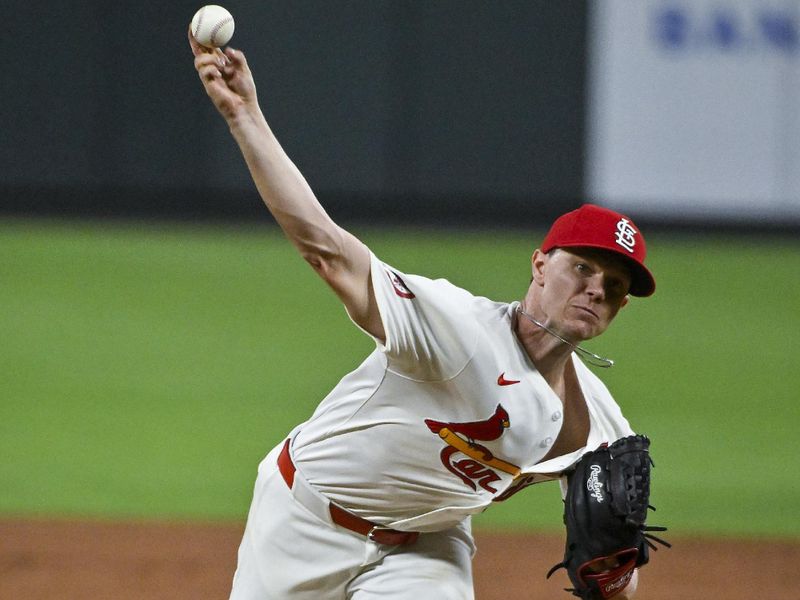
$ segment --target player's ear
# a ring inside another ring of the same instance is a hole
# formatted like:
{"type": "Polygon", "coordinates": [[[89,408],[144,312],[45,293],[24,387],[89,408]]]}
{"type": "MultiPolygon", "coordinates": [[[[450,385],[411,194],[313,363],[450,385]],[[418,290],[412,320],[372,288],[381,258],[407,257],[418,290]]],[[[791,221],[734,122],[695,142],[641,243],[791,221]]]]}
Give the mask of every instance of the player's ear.
{"type": "Polygon", "coordinates": [[[548,257],[546,254],[537,249],[536,249],[531,257],[532,277],[532,281],[536,283],[537,285],[542,286],[544,282],[544,270],[548,257]]]}
{"type": "Polygon", "coordinates": [[[625,307],[628,303],[630,299],[630,297],[629,295],[625,295],[620,305],[620,309],[625,307]]]}

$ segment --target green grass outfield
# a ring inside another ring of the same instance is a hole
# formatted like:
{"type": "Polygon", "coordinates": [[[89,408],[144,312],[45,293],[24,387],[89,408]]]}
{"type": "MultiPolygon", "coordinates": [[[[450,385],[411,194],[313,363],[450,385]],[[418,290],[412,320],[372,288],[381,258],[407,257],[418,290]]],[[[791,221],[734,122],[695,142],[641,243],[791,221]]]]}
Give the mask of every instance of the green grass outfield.
{"type": "MultiPolygon", "coordinates": [[[[329,389],[373,347],[350,323],[340,305],[274,228],[5,220],[0,229],[0,514],[225,519],[244,520],[258,461],[294,424],[306,418],[329,389]]],[[[653,299],[633,299],[609,332],[589,347],[618,361],[613,369],[602,374],[636,429],[653,438],[655,523],[668,524],[674,532],[800,537],[800,480],[797,339],[800,328],[800,244],[783,238],[655,235],[648,241],[659,288],[653,299]]],[[[406,271],[446,278],[479,294],[506,300],[520,299],[529,281],[529,255],[542,233],[453,232],[367,229],[356,231],[380,257],[406,271]]],[[[477,526],[499,528],[561,528],[558,486],[550,484],[531,488],[477,518],[477,526]]]]}

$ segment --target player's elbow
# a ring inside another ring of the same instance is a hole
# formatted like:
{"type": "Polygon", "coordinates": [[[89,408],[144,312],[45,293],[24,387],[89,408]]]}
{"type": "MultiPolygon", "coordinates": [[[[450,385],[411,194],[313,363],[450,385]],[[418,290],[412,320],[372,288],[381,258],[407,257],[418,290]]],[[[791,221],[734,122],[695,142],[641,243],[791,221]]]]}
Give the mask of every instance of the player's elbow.
{"type": "Polygon", "coordinates": [[[358,278],[366,286],[366,277],[357,277],[369,273],[369,254],[365,246],[354,237],[338,226],[333,229],[300,239],[295,242],[301,256],[314,270],[319,276],[336,290],[349,287],[348,283],[351,278],[358,278]]]}
{"type": "Polygon", "coordinates": [[[300,253],[302,257],[321,278],[329,284],[333,284],[341,271],[344,260],[342,256],[336,251],[329,248],[314,246],[305,246],[300,249],[300,253]]]}
{"type": "Polygon", "coordinates": [[[324,252],[320,252],[318,248],[304,246],[300,246],[300,252],[301,256],[315,271],[321,275],[330,271],[331,262],[328,257],[324,252]]]}
{"type": "Polygon", "coordinates": [[[302,258],[322,277],[327,280],[339,267],[344,262],[346,253],[341,234],[337,231],[336,233],[319,231],[315,234],[295,238],[294,242],[302,258]]]}

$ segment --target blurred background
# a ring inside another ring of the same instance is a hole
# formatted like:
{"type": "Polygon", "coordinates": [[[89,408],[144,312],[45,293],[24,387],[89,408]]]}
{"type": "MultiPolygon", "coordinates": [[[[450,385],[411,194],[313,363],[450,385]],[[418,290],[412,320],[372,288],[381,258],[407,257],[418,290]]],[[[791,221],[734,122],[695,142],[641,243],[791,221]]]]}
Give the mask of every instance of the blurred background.
{"type": "MultiPolygon", "coordinates": [[[[634,302],[593,349],[618,361],[604,377],[636,427],[654,438],[654,503],[677,532],[797,537],[800,487],[800,460],[793,451],[798,424],[796,353],[800,319],[800,2],[791,0],[405,1],[225,1],[237,21],[232,46],[246,51],[270,125],[333,217],[365,239],[380,257],[406,271],[441,277],[498,300],[515,300],[527,287],[529,255],[554,217],[588,199],[629,213],[646,233],[659,288],[652,300],[634,302]]],[[[287,244],[258,198],[240,154],[198,82],[185,36],[198,2],[8,2],[0,111],[0,514],[244,519],[258,461],[294,424],[307,417],[328,390],[372,348],[287,244]]],[[[490,527],[560,528],[558,491],[523,493],[481,518],[490,527]]]]}
{"type": "MultiPolygon", "coordinates": [[[[246,52],[258,81],[261,102],[278,135],[332,213],[346,219],[413,221],[427,225],[537,223],[588,197],[623,207],[639,216],[684,223],[796,224],[800,222],[800,49],[797,1],[648,1],[644,2],[450,1],[252,2],[233,0],[227,4],[238,24],[232,44],[246,52]]],[[[5,65],[0,184],[4,214],[264,218],[247,174],[221,119],[210,109],[194,73],[184,34],[197,3],[145,1],[118,6],[99,2],[9,2],[5,65]]]]}

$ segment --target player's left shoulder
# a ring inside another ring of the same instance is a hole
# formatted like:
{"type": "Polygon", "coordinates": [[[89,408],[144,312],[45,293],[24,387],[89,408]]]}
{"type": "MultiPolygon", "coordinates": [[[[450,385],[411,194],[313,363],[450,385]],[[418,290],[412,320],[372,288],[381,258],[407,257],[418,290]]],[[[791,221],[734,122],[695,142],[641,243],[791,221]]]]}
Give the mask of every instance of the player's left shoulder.
{"type": "Polygon", "coordinates": [[[572,353],[573,366],[577,377],[584,392],[590,391],[592,396],[596,396],[601,400],[607,399],[613,401],[610,391],[601,378],[584,363],[576,353],[572,353]]]}
{"type": "Polygon", "coordinates": [[[620,436],[632,433],[628,420],[624,417],[622,409],[604,382],[574,354],[573,359],[577,376],[587,404],[595,420],[602,424],[604,428],[608,430],[609,435],[615,435],[620,436]]]}

